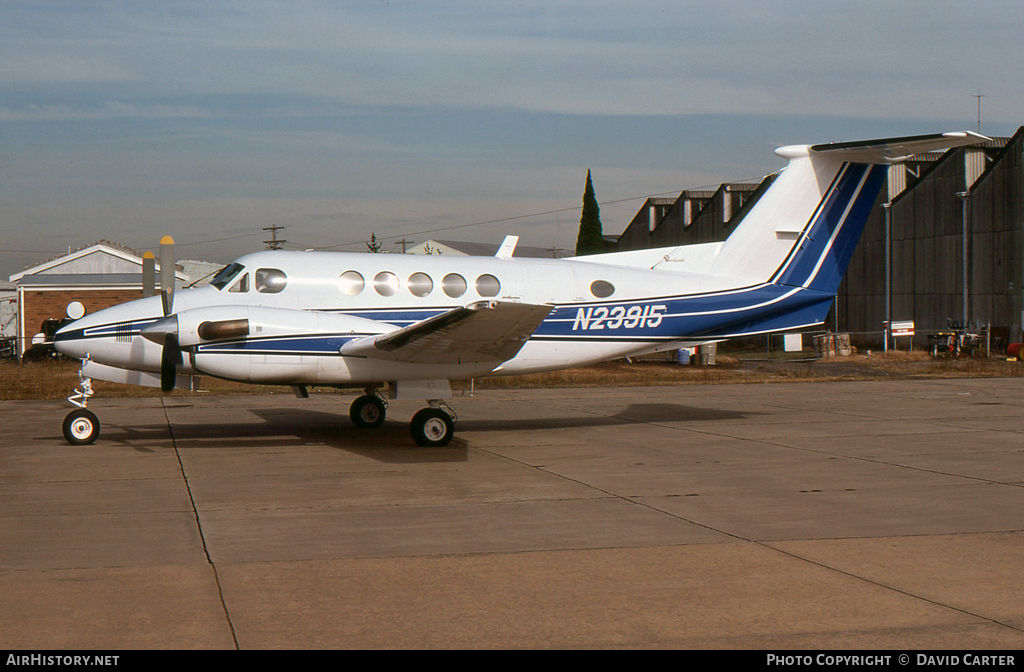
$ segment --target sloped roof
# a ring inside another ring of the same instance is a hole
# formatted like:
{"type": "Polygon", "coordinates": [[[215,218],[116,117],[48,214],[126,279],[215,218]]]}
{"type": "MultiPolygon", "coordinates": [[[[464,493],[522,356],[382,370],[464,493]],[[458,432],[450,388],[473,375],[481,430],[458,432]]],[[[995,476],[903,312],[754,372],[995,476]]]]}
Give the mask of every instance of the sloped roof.
{"type": "MultiPolygon", "coordinates": [[[[99,274],[112,274],[141,273],[142,255],[133,249],[104,240],[85,246],[64,255],[58,255],[9,277],[11,282],[20,283],[28,276],[47,275],[72,275],[85,276],[99,274]],[[93,259],[87,262],[81,261],[95,254],[101,255],[102,259],[93,259]],[[88,266],[92,266],[92,271],[88,272],[88,266]]],[[[176,279],[184,281],[188,278],[183,272],[176,270],[175,275],[176,279]]],[[[159,259],[156,265],[159,270],[159,259]]]]}

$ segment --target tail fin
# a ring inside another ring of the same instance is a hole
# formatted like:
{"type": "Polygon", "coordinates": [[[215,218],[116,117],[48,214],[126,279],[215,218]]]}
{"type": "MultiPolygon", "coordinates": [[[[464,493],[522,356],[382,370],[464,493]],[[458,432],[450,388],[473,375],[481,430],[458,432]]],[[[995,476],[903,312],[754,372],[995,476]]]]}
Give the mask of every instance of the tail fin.
{"type": "Polygon", "coordinates": [[[775,152],[790,161],[784,171],[723,244],[711,268],[712,274],[743,279],[755,283],[768,281],[777,284],[820,290],[832,294],[836,293],[886,176],[887,166],[917,153],[978,143],[989,139],[969,131],[941,134],[808,146],[789,146],[775,152]]]}
{"type": "Polygon", "coordinates": [[[770,280],[776,284],[802,287],[834,294],[838,288],[887,174],[888,166],[846,163],[842,165],[830,189],[822,199],[818,210],[810,220],[786,259],[770,280]]]}

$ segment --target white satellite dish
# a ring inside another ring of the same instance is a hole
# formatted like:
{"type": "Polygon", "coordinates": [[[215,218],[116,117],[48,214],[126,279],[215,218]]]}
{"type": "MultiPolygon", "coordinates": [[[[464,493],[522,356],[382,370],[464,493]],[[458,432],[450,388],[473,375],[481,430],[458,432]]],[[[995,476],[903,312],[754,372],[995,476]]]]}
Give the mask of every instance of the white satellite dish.
{"type": "Polygon", "coordinates": [[[79,319],[85,316],[86,310],[83,304],[77,301],[70,302],[66,309],[67,316],[72,319],[75,320],[79,319]]]}

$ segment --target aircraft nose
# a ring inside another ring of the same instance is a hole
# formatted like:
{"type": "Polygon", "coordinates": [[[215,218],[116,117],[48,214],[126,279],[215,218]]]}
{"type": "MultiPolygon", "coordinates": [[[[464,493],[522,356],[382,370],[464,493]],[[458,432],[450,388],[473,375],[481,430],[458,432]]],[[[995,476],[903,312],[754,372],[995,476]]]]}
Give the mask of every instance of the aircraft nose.
{"type": "Polygon", "coordinates": [[[54,346],[58,352],[67,356],[79,359],[85,358],[86,352],[86,344],[84,334],[84,319],[79,319],[62,327],[55,333],[54,340],[54,346]]]}

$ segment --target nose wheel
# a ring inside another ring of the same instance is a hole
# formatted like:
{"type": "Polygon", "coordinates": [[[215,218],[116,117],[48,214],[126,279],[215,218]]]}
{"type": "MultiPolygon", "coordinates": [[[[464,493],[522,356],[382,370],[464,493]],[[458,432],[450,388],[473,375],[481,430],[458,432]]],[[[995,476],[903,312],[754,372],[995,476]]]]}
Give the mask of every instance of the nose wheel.
{"type": "Polygon", "coordinates": [[[100,423],[97,416],[89,410],[83,408],[72,411],[65,417],[62,427],[63,437],[72,445],[85,445],[92,444],[100,434],[100,423]]]}

